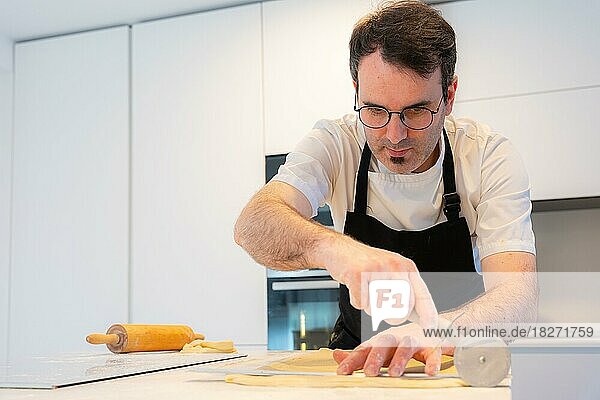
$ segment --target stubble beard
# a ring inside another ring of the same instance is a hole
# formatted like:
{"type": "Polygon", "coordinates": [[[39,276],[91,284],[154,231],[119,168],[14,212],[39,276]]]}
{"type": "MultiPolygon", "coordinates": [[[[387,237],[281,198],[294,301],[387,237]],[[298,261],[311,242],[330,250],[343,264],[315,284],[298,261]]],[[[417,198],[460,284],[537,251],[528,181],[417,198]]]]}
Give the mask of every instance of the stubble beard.
{"type": "MultiPolygon", "coordinates": [[[[385,166],[384,157],[388,160],[391,165],[402,167],[406,171],[394,171],[395,173],[404,174],[409,174],[420,167],[435,150],[439,143],[439,138],[424,148],[419,146],[417,146],[418,142],[410,139],[406,142],[403,143],[403,146],[391,145],[386,139],[380,138],[376,138],[375,135],[370,135],[367,132],[367,141],[372,149],[379,148],[382,150],[376,156],[385,166]],[[417,154],[411,154],[410,160],[404,157],[392,157],[386,154],[385,153],[385,147],[395,148],[406,147],[407,145],[414,148],[413,152],[420,154],[423,159],[418,161],[415,166],[409,166],[410,161],[414,161],[414,156],[417,154]],[[418,148],[421,151],[417,151],[418,148]]],[[[444,117],[436,125],[434,130],[441,133],[441,131],[444,125],[444,117]]]]}

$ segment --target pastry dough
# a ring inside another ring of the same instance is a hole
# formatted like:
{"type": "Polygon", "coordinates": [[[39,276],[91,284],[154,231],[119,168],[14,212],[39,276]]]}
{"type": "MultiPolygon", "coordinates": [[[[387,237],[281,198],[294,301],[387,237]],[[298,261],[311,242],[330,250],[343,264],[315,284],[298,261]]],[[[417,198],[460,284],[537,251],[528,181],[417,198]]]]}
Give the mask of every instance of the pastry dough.
{"type": "MultiPolygon", "coordinates": [[[[259,369],[266,370],[286,371],[295,372],[328,372],[335,373],[338,366],[337,362],[333,358],[333,350],[326,348],[322,348],[317,351],[309,351],[278,361],[271,363],[259,369]]],[[[423,373],[425,365],[421,362],[412,358],[407,364],[405,370],[406,373],[423,373]]],[[[443,371],[453,366],[453,356],[442,355],[442,362],[440,370],[443,371]]],[[[386,372],[387,368],[382,368],[382,372],[386,372]]]]}
{"type": "MultiPolygon", "coordinates": [[[[353,375],[272,375],[268,376],[237,374],[226,375],[225,382],[253,386],[321,387],[364,387],[393,388],[439,388],[468,386],[464,381],[455,377],[458,375],[452,357],[444,355],[442,359],[442,363],[440,375],[433,377],[424,376],[414,377],[409,376],[397,377],[382,376],[376,377],[367,377],[359,372],[353,375]]],[[[309,351],[271,363],[258,369],[265,370],[299,372],[335,373],[338,364],[333,358],[333,351],[329,349],[321,349],[317,351],[309,351]]],[[[404,371],[408,373],[423,373],[425,364],[417,360],[411,358],[404,371]]],[[[386,372],[386,368],[382,368],[382,372],[386,372]]]]}
{"type": "Polygon", "coordinates": [[[438,388],[459,387],[468,386],[465,382],[458,378],[415,378],[382,376],[378,377],[369,377],[353,375],[345,376],[328,375],[322,376],[292,375],[283,375],[261,376],[238,374],[226,375],[225,382],[251,386],[307,387],[325,387],[329,388],[350,387],[393,388],[414,388],[423,389],[438,388]]]}
{"type": "Polygon", "coordinates": [[[233,353],[238,352],[234,346],[232,341],[210,342],[198,339],[184,345],[180,353],[233,353]]]}

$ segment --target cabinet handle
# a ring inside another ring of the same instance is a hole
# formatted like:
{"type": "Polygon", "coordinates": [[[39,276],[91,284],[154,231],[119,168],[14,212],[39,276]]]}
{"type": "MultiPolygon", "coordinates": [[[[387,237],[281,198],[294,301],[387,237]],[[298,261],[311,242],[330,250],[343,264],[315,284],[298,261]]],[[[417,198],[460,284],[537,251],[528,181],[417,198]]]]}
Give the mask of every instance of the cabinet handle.
{"type": "Polygon", "coordinates": [[[272,291],[296,290],[317,289],[335,289],[339,288],[339,282],[332,280],[317,280],[313,281],[305,281],[283,282],[272,282],[272,291]]]}

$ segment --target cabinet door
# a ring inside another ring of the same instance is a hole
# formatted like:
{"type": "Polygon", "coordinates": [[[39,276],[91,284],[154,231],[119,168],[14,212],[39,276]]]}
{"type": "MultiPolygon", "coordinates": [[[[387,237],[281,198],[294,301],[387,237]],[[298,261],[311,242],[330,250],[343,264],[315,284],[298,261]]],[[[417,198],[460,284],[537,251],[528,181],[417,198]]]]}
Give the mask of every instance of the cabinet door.
{"type": "Polygon", "coordinates": [[[595,16],[600,13],[600,2],[586,2],[585,6],[575,7],[568,2],[553,0],[541,2],[508,0],[498,1],[454,2],[438,5],[443,14],[456,30],[458,54],[457,72],[459,84],[454,112],[456,116],[469,117],[489,125],[512,141],[524,159],[530,177],[532,200],[600,196],[600,182],[596,176],[600,162],[595,152],[600,145],[594,109],[600,100],[600,78],[596,72],[600,69],[600,46],[590,46],[590,39],[600,37],[600,27],[595,16]]]}
{"type": "Polygon", "coordinates": [[[132,233],[132,321],[136,323],[186,323],[213,340],[232,339],[239,343],[266,343],[265,270],[253,262],[233,241],[233,225],[243,206],[264,182],[264,155],[262,135],[261,48],[260,3],[141,24],[133,27],[133,44],[132,233]]]}
{"type": "Polygon", "coordinates": [[[360,17],[370,10],[371,0],[348,1],[344,0],[285,0],[263,2],[265,119],[265,147],[267,155],[282,154],[291,151],[299,140],[310,131],[316,121],[323,118],[334,119],[353,112],[354,92],[350,73],[348,44],[353,26],[360,17]]]}
{"type": "Polygon", "coordinates": [[[507,96],[598,86],[600,82],[597,72],[600,68],[600,46],[593,45],[600,36],[600,25],[597,20],[600,10],[600,1],[585,1],[577,4],[562,0],[527,1],[517,0],[498,1],[459,1],[436,5],[456,32],[458,57],[456,71],[459,78],[459,100],[469,101],[507,96]]]}
{"type": "Polygon", "coordinates": [[[455,115],[471,117],[483,122],[510,139],[523,158],[530,178],[532,200],[562,199],[567,198],[600,196],[600,181],[597,177],[600,166],[597,150],[600,146],[600,137],[597,132],[597,117],[587,108],[591,105],[600,104],[600,88],[593,88],[559,92],[553,92],[457,103],[455,107],[455,115]]]}
{"type": "Polygon", "coordinates": [[[85,342],[85,334],[94,331],[104,331],[111,322],[127,320],[128,294],[128,245],[129,87],[129,27],[110,29],[17,44],[15,56],[15,102],[12,254],[9,353],[11,358],[25,355],[61,353],[92,349],[85,342]]]}

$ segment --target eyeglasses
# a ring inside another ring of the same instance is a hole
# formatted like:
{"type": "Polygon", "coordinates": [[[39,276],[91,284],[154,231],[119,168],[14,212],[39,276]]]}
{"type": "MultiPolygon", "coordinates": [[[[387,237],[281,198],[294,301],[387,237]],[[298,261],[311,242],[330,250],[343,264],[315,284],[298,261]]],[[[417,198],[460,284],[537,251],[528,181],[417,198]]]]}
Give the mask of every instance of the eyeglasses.
{"type": "Polygon", "coordinates": [[[438,113],[443,99],[443,94],[436,110],[434,111],[422,106],[408,107],[400,111],[390,111],[383,107],[377,106],[365,105],[357,108],[358,98],[358,93],[355,98],[355,103],[354,110],[358,113],[359,119],[363,125],[369,128],[378,129],[385,127],[389,122],[393,114],[398,114],[402,123],[408,128],[412,130],[422,130],[426,129],[433,123],[434,115],[438,113]]]}

